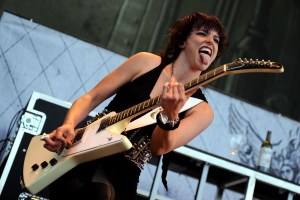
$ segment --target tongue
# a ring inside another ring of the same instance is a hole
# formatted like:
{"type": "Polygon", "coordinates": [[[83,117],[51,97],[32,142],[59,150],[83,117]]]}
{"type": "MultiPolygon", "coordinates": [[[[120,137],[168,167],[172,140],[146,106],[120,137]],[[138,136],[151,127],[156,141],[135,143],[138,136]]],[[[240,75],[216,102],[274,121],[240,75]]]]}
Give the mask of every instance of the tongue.
{"type": "Polygon", "coordinates": [[[210,57],[208,57],[210,56],[204,53],[200,53],[200,56],[203,64],[207,65],[210,57]]]}

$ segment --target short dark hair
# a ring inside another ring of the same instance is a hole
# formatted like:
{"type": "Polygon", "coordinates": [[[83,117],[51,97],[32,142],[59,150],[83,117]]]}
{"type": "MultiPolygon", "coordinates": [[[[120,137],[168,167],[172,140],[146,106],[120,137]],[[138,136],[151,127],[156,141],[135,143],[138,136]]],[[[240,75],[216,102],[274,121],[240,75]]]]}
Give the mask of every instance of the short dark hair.
{"type": "Polygon", "coordinates": [[[217,56],[218,57],[224,52],[228,42],[227,39],[227,34],[224,27],[220,21],[217,17],[212,15],[208,15],[204,13],[199,12],[195,12],[176,21],[173,26],[169,29],[168,34],[168,40],[166,48],[160,54],[162,61],[162,65],[166,65],[175,61],[179,55],[181,51],[180,47],[186,40],[189,34],[194,30],[198,30],[201,28],[208,30],[215,30],[219,35],[218,53],[217,56]]]}

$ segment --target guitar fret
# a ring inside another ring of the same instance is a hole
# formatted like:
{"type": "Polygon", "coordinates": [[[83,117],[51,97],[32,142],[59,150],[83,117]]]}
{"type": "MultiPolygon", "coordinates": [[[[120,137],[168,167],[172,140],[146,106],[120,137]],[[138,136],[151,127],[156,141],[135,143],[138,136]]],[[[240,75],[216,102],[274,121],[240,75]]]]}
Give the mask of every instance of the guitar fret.
{"type": "Polygon", "coordinates": [[[129,116],[128,111],[130,110],[126,109],[124,113],[124,118],[127,118],[129,116]]]}
{"type": "Polygon", "coordinates": [[[193,80],[189,83],[191,83],[191,87],[192,87],[198,84],[199,82],[199,78],[193,80]]]}
{"type": "Polygon", "coordinates": [[[155,98],[153,98],[149,100],[149,102],[151,105],[155,105],[153,103],[155,100],[155,98]]]}
{"type": "Polygon", "coordinates": [[[141,109],[141,104],[138,104],[137,107],[137,108],[138,113],[141,109]]]}
{"type": "Polygon", "coordinates": [[[114,116],[112,117],[111,117],[109,121],[109,125],[111,125],[117,122],[116,117],[114,116]]]}
{"type": "Polygon", "coordinates": [[[108,125],[114,124],[115,119],[114,121],[115,117],[113,116],[111,117],[110,117],[107,125],[110,126],[108,125]]]}
{"type": "Polygon", "coordinates": [[[120,116],[121,120],[125,118],[124,115],[125,117],[125,111],[127,110],[124,111],[120,113],[121,115],[120,114],[121,118],[120,116]]]}
{"type": "Polygon", "coordinates": [[[160,99],[160,96],[158,96],[154,98],[153,97],[151,105],[155,105],[159,103],[160,99]]]}
{"type": "Polygon", "coordinates": [[[214,75],[216,75],[217,69],[215,69],[214,71],[213,69],[214,75]]]}
{"type": "Polygon", "coordinates": [[[111,118],[114,118],[116,122],[119,121],[120,115],[121,114],[117,114],[111,118]]]}
{"type": "Polygon", "coordinates": [[[146,101],[144,104],[144,108],[148,108],[149,106],[149,101],[146,101]]]}
{"type": "Polygon", "coordinates": [[[216,69],[216,70],[218,73],[217,74],[223,73],[225,70],[224,71],[224,66],[221,66],[216,69]]]}
{"type": "Polygon", "coordinates": [[[198,84],[199,83],[203,82],[204,78],[203,76],[200,76],[198,80],[198,84]]]}
{"type": "Polygon", "coordinates": [[[132,109],[130,108],[128,109],[127,110],[127,115],[130,116],[132,115],[132,109]]]}
{"type": "Polygon", "coordinates": [[[120,116],[121,115],[117,114],[115,115],[112,117],[110,117],[114,119],[113,120],[114,122],[118,122],[120,120],[120,116]]]}
{"type": "Polygon", "coordinates": [[[136,107],[135,105],[132,109],[133,113],[136,113],[136,107]]]}
{"type": "Polygon", "coordinates": [[[132,112],[131,113],[131,109],[127,109],[126,112],[126,117],[127,117],[131,116],[132,112]]]}
{"type": "Polygon", "coordinates": [[[190,82],[186,84],[185,83],[185,88],[191,88],[191,82],[190,82]]]}
{"type": "MultiPolygon", "coordinates": [[[[214,76],[214,72],[213,74],[212,71],[211,71],[207,73],[207,78],[212,78],[210,77],[214,76]]],[[[213,71],[214,71],[214,70],[213,69],[213,71]]]]}

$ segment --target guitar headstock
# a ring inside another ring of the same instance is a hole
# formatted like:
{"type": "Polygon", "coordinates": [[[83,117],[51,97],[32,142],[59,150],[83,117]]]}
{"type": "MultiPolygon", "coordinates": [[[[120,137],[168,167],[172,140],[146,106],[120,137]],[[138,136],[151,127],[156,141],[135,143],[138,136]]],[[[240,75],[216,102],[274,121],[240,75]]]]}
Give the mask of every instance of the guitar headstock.
{"type": "Polygon", "coordinates": [[[284,70],[284,66],[276,62],[273,62],[269,60],[268,61],[255,59],[256,60],[251,59],[249,60],[245,58],[244,59],[240,58],[239,59],[231,63],[225,65],[226,67],[226,72],[231,73],[248,73],[252,72],[257,73],[282,73],[284,70]]]}

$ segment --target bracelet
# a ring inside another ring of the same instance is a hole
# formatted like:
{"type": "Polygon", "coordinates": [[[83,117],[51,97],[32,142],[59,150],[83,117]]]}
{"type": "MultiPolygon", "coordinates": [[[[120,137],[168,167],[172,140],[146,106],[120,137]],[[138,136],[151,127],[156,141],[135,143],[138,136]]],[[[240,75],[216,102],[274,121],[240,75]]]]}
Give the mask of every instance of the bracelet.
{"type": "Polygon", "coordinates": [[[168,117],[160,113],[159,112],[156,116],[157,125],[162,129],[165,130],[174,130],[178,128],[180,123],[180,119],[176,119],[168,120],[168,117]]]}

